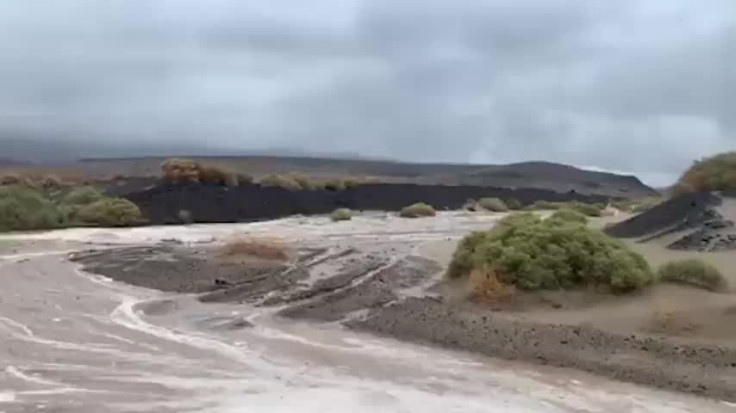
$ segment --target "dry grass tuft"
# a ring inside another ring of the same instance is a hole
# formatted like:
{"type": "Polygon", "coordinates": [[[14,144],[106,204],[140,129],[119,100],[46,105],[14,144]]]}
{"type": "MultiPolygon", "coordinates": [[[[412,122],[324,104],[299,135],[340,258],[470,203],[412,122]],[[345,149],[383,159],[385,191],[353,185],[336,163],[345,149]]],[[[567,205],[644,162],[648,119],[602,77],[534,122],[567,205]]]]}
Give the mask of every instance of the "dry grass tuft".
{"type": "Polygon", "coordinates": [[[220,251],[221,257],[238,258],[254,258],[272,261],[285,261],[289,259],[288,248],[286,244],[278,240],[269,238],[239,238],[230,240],[224,245],[220,251]]]}
{"type": "Polygon", "coordinates": [[[646,330],[650,332],[658,334],[686,336],[696,334],[702,329],[702,325],[695,322],[687,313],[680,311],[669,305],[661,305],[660,307],[652,311],[646,330]]]}
{"type": "Polygon", "coordinates": [[[493,268],[474,269],[469,275],[468,284],[469,290],[469,298],[474,301],[494,304],[511,300],[515,295],[516,289],[513,285],[509,285],[499,280],[497,273],[493,268]]]}

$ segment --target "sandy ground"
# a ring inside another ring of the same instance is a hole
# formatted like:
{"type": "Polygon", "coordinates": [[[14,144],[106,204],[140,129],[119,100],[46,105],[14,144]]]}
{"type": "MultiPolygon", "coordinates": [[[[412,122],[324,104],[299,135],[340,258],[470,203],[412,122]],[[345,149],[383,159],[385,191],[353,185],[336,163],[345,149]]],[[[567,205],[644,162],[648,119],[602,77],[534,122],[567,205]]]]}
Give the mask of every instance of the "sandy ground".
{"type": "MultiPolygon", "coordinates": [[[[402,411],[629,412],[733,412],[733,404],[619,382],[579,371],[546,366],[568,353],[568,365],[601,373],[580,360],[598,361],[598,369],[618,368],[614,377],[629,381],[627,365],[666,371],[674,357],[660,341],[646,342],[659,351],[652,363],[650,350],[625,351],[615,350],[641,344],[636,340],[616,343],[610,357],[600,357],[608,345],[578,347],[571,329],[540,326],[541,337],[557,341],[543,344],[548,360],[538,360],[511,332],[532,339],[522,318],[497,318],[499,313],[446,305],[435,285],[457,239],[470,230],[490,227],[499,216],[488,214],[444,213],[437,218],[404,220],[382,214],[369,214],[335,225],[326,218],[294,218],[258,224],[121,229],[80,229],[7,237],[0,239],[0,278],[4,292],[0,300],[0,412],[52,411],[57,412],[145,411],[160,412],[402,411]],[[262,266],[256,271],[230,263],[215,262],[208,253],[234,234],[283,238],[293,245],[297,257],[288,265],[262,266]],[[471,352],[452,351],[374,336],[360,331],[379,333],[471,352]],[[124,284],[80,270],[81,266],[68,260],[70,250],[90,270],[137,285],[124,284]],[[473,354],[482,353],[537,362],[505,361],[473,354]],[[214,280],[228,278],[227,287],[215,287],[214,280]],[[493,328],[508,336],[506,342],[497,340],[493,328]],[[154,282],[161,291],[142,287],[154,282]]],[[[718,365],[723,355],[698,353],[681,355],[680,372],[687,371],[697,393],[716,395],[734,385],[718,365]],[[706,363],[715,393],[696,388],[706,363]]],[[[585,338],[605,342],[611,336],[597,335],[584,328],[576,331],[585,338]]],[[[569,325],[586,323],[569,317],[569,325]]]]}

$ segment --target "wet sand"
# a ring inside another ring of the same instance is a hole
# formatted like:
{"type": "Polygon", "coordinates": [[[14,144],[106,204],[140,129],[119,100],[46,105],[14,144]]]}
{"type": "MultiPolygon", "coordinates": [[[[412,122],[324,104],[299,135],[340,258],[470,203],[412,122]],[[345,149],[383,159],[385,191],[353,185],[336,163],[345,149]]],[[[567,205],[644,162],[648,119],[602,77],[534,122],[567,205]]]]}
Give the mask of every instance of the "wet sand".
{"type": "Polygon", "coordinates": [[[683,346],[667,347],[667,341],[644,338],[613,340],[609,333],[571,326],[536,323],[451,300],[437,284],[455,241],[471,229],[488,228],[499,217],[488,214],[443,213],[437,218],[408,221],[381,214],[362,215],[351,222],[333,224],[326,218],[297,218],[257,224],[103,230],[83,229],[25,236],[23,245],[43,243],[47,253],[0,252],[0,276],[5,286],[0,308],[0,331],[5,369],[0,375],[0,410],[9,412],[190,411],[223,412],[248,411],[407,411],[638,412],[732,411],[731,404],[624,383],[631,381],[733,401],[734,382],[723,360],[736,360],[726,348],[721,355],[683,346]],[[295,255],[291,262],[251,265],[212,259],[222,242],[235,234],[289,238],[295,255]],[[104,277],[79,271],[80,265],[104,277]],[[662,375],[673,378],[665,384],[662,375]]]}

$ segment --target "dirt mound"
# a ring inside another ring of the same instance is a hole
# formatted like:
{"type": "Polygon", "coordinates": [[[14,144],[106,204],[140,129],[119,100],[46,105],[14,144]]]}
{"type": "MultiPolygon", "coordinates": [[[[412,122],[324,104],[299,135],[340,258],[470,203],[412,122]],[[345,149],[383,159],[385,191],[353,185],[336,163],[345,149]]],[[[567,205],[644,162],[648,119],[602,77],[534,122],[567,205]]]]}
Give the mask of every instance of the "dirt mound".
{"type": "Polygon", "coordinates": [[[681,237],[666,246],[672,249],[709,251],[731,249],[736,249],[736,231],[729,212],[724,209],[724,199],[732,200],[723,194],[709,193],[695,193],[678,196],[628,220],[606,229],[607,234],[621,238],[641,238],[642,242],[652,241],[671,234],[684,233],[681,237]]]}

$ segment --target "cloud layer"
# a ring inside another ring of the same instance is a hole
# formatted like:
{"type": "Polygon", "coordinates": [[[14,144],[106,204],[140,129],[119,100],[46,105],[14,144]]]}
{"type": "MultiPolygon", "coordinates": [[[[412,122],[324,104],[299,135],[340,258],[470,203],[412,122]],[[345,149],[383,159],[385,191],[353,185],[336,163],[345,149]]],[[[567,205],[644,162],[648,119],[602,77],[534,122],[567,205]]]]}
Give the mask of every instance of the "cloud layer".
{"type": "Polygon", "coordinates": [[[521,0],[517,1],[321,0],[317,1],[155,0],[0,0],[0,131],[59,140],[70,139],[114,142],[200,145],[213,150],[245,151],[273,148],[348,153],[422,161],[493,163],[541,159],[636,173],[654,184],[667,183],[696,157],[736,147],[736,4],[731,0],[678,1],[662,0],[521,0]]]}

